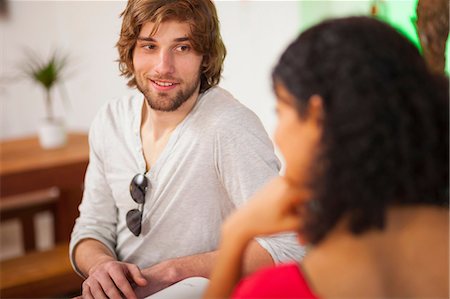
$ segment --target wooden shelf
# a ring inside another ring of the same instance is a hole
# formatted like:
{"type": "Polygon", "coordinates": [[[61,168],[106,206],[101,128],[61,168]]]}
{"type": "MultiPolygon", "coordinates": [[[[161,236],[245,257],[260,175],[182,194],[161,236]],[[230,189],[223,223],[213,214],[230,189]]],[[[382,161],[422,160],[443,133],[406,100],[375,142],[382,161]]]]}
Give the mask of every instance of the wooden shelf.
{"type": "Polygon", "coordinates": [[[61,166],[69,164],[83,162],[88,160],[89,150],[87,136],[85,133],[72,133],[68,135],[68,142],[66,146],[61,148],[48,150],[41,148],[37,137],[31,137],[19,139],[4,141],[0,143],[0,176],[24,172],[34,170],[44,169],[61,166]]]}
{"type": "Polygon", "coordinates": [[[5,201],[15,197],[13,196],[55,187],[60,191],[57,203],[56,224],[56,242],[69,241],[73,225],[78,213],[78,206],[82,197],[84,176],[88,163],[89,155],[88,136],[84,133],[69,133],[67,146],[58,149],[46,150],[40,147],[37,137],[30,137],[0,142],[0,204],[6,204],[5,201]]]}

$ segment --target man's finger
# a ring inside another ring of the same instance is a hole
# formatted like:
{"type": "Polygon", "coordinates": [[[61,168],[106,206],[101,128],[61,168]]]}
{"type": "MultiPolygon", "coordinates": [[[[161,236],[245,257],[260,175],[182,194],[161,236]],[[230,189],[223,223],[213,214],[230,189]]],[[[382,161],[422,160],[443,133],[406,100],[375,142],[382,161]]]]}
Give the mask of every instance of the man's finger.
{"type": "Polygon", "coordinates": [[[113,280],[115,285],[125,297],[125,298],[130,299],[137,299],[137,297],[130,283],[127,279],[123,274],[123,272],[113,272],[115,273],[111,273],[111,277],[113,280]]]}
{"type": "Polygon", "coordinates": [[[90,284],[90,292],[95,299],[106,299],[108,298],[104,292],[102,287],[100,283],[97,281],[91,281],[90,284]]]}
{"type": "Polygon", "coordinates": [[[147,285],[147,281],[145,277],[143,275],[141,271],[137,265],[130,265],[128,268],[130,277],[137,285],[142,287],[143,286],[147,285]]]}
{"type": "Polygon", "coordinates": [[[85,283],[83,285],[82,296],[80,296],[84,299],[94,299],[93,295],[91,294],[89,285],[85,283]]]}
{"type": "Polygon", "coordinates": [[[104,293],[108,298],[115,299],[121,299],[122,297],[118,287],[115,282],[114,277],[113,279],[112,274],[110,274],[111,276],[112,277],[108,276],[102,278],[99,282],[104,293]]]}

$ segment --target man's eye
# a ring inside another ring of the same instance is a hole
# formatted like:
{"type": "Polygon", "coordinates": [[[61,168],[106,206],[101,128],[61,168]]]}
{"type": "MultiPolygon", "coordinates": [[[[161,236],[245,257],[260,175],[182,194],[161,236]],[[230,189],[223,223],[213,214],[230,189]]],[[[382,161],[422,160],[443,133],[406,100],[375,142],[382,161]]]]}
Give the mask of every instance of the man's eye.
{"type": "Polygon", "coordinates": [[[151,44],[150,45],[146,44],[148,45],[143,45],[143,48],[147,49],[152,50],[156,48],[156,46],[151,44]]]}
{"type": "Polygon", "coordinates": [[[190,46],[186,45],[181,45],[177,46],[175,50],[179,52],[186,52],[190,50],[190,46]]]}

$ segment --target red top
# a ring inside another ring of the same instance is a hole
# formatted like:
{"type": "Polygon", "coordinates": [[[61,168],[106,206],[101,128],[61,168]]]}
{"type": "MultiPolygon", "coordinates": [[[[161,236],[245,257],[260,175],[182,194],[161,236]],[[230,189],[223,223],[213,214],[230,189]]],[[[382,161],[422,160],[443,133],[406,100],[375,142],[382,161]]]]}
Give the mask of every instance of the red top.
{"type": "Polygon", "coordinates": [[[294,264],[290,263],[261,270],[240,282],[235,289],[232,296],[233,299],[244,298],[299,298],[318,299],[318,296],[313,293],[310,288],[300,269],[298,264],[294,264]]]}

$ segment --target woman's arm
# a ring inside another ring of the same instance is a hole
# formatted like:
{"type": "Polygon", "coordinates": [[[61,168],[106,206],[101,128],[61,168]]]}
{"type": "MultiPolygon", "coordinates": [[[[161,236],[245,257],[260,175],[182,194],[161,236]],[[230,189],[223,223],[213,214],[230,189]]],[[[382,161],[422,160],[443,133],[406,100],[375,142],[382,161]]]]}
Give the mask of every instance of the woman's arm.
{"type": "Polygon", "coordinates": [[[227,219],[222,228],[222,236],[216,265],[213,270],[210,283],[208,288],[204,295],[204,298],[228,298],[236,284],[242,276],[243,260],[244,254],[249,243],[256,237],[262,235],[268,235],[288,231],[298,231],[300,227],[300,219],[297,213],[299,203],[308,198],[306,193],[292,186],[288,181],[281,177],[278,177],[270,182],[261,190],[246,204],[227,219]]]}

